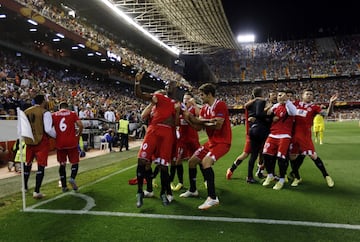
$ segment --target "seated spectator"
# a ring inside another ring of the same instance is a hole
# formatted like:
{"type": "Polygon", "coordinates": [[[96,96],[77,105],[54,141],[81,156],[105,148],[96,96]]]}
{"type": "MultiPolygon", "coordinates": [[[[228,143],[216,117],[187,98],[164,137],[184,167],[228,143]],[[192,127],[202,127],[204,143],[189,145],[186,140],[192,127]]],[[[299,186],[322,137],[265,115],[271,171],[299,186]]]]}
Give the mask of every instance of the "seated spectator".
{"type": "Polygon", "coordinates": [[[101,142],[107,142],[108,144],[108,145],[110,152],[114,151],[112,149],[112,145],[113,141],[114,133],[112,129],[108,129],[101,140],[101,142]]]}

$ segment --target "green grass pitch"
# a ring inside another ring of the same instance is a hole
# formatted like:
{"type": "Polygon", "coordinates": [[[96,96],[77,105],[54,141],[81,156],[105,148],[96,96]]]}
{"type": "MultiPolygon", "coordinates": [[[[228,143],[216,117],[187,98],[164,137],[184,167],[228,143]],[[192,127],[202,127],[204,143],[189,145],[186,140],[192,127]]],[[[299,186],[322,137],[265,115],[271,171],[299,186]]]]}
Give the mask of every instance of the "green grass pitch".
{"type": "MultiPolygon", "coordinates": [[[[203,183],[202,174],[198,172],[197,186],[200,194],[200,198],[180,198],[179,194],[185,190],[174,192],[175,200],[168,206],[163,206],[159,197],[159,188],[155,189],[156,198],[145,198],[143,207],[138,209],[135,205],[136,186],[128,185],[128,180],[135,176],[136,156],[119,161],[119,153],[111,153],[90,159],[97,162],[112,159],[113,163],[107,166],[84,172],[80,172],[77,179],[80,189],[78,193],[73,192],[62,194],[55,181],[44,185],[42,191],[48,195],[44,201],[33,200],[30,195],[26,195],[29,212],[22,211],[21,193],[5,197],[0,199],[0,241],[190,241],[359,241],[360,231],[360,158],[360,128],[357,122],[347,122],[339,123],[327,122],[323,145],[316,144],[316,150],[335,182],[335,188],[328,188],[320,172],[309,158],[306,158],[300,171],[304,182],[294,189],[288,182],[281,191],[262,187],[260,179],[258,184],[246,184],[247,159],[235,171],[232,180],[226,180],[225,175],[227,169],[242,151],[244,143],[244,126],[233,127],[233,140],[231,150],[214,165],[216,189],[221,204],[204,212],[196,208],[206,199],[207,193],[203,183]]],[[[184,162],[185,188],[188,188],[187,162],[184,162]]],[[[202,142],[207,138],[201,133],[202,142]]],[[[157,183],[160,183],[158,175],[157,183]]]]}

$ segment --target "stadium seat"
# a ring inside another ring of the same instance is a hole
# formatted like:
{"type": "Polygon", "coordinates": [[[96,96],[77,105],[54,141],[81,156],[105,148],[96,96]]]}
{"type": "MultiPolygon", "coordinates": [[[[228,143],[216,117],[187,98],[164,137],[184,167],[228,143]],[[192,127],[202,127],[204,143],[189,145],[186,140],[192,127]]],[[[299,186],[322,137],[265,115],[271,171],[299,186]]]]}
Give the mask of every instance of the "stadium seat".
{"type": "Polygon", "coordinates": [[[100,145],[100,150],[108,151],[109,150],[109,146],[108,142],[101,142],[100,145]]]}

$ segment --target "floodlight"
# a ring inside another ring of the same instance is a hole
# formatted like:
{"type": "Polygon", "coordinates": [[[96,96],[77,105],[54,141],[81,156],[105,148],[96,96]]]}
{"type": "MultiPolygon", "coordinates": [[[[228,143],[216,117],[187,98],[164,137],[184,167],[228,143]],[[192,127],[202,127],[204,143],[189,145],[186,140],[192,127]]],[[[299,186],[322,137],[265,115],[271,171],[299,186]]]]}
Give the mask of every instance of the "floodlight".
{"type": "Polygon", "coordinates": [[[237,41],[240,43],[253,43],[255,40],[255,35],[251,34],[247,34],[245,35],[238,35],[237,37],[237,41]]]}

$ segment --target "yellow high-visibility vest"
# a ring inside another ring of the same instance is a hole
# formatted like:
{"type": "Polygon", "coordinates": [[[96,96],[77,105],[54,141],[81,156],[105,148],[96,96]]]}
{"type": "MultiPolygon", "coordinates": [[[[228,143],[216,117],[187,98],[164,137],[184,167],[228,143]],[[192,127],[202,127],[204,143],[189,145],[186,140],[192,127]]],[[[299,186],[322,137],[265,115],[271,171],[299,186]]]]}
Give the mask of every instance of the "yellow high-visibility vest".
{"type": "Polygon", "coordinates": [[[119,122],[119,127],[118,131],[119,133],[128,134],[128,128],[129,122],[128,120],[120,119],[119,122]]]}

